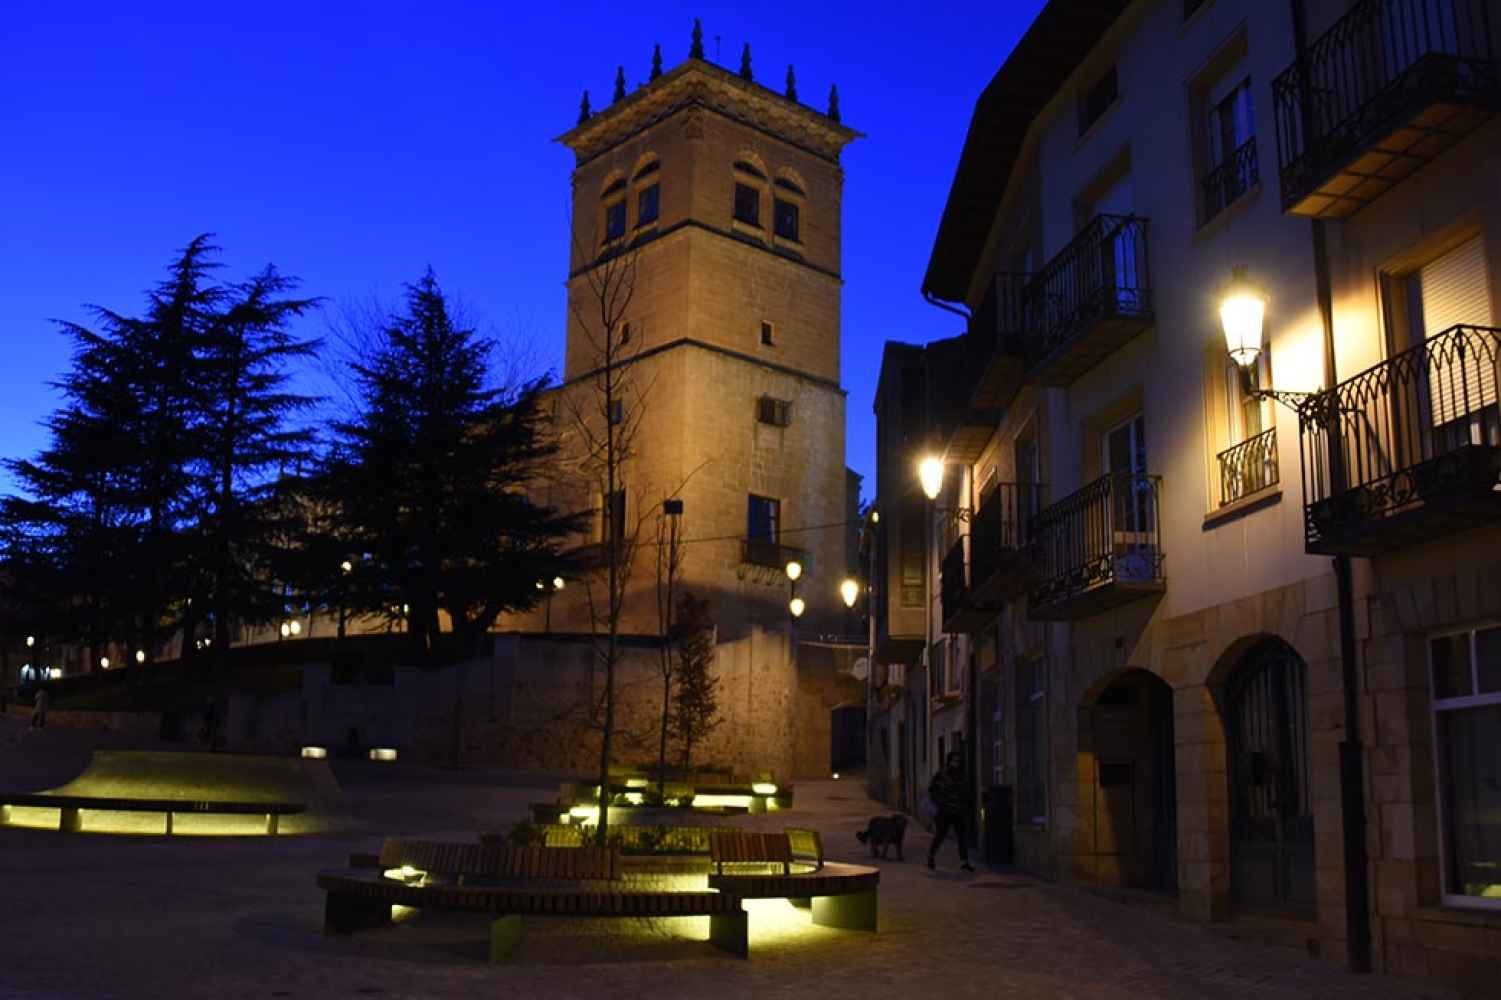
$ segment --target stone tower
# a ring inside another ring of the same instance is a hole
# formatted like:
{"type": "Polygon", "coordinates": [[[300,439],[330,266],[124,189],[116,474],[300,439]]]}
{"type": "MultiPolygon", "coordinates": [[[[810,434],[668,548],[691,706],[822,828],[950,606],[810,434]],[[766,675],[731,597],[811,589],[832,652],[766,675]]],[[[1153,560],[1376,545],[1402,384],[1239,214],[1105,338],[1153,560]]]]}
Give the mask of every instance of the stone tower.
{"type": "MultiPolygon", "coordinates": [[[[796,587],[808,605],[796,635],[849,630],[837,587],[846,572],[845,394],[840,385],[841,149],[859,135],[836,119],[699,58],[693,58],[590,115],[558,139],[574,151],[568,328],[563,384],[553,396],[573,482],[558,495],[596,512],[584,552],[617,529],[637,540],[622,629],[643,635],[657,632],[658,532],[671,533],[661,502],[669,496],[682,500],[679,586],[710,598],[723,639],[745,634],[753,624],[780,630],[788,625],[789,584],[782,566],[794,557],[807,569],[796,587]],[[617,499],[609,501],[598,471],[578,458],[603,431],[605,417],[599,390],[608,325],[622,397],[611,419],[630,444],[617,499]],[[601,276],[619,278],[620,306],[608,321],[600,302],[601,276]]],[[[588,601],[602,602],[603,586],[593,577],[557,591],[526,625],[564,632],[588,630],[588,601]]]]}

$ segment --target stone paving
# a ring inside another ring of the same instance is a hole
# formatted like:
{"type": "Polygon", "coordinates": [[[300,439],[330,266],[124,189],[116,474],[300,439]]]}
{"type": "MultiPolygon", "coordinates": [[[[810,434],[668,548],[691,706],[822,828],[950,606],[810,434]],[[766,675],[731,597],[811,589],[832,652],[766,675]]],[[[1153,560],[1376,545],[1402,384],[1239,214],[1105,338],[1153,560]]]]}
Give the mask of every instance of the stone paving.
{"type": "MultiPolygon", "coordinates": [[[[530,920],[518,959],[500,968],[485,964],[486,923],[473,916],[414,912],[391,928],[337,939],[322,936],[322,898],[312,880],[318,868],[339,866],[350,851],[373,849],[381,831],[469,839],[481,830],[503,829],[552,783],[484,772],[447,772],[404,765],[382,771],[340,765],[350,819],[345,831],[310,838],[120,838],[0,829],[0,998],[253,997],[453,997],[486,994],[550,997],[841,997],[1190,998],[1289,997],[1456,1000],[1460,995],[1424,984],[1382,976],[1357,977],[1293,950],[1235,940],[1163,913],[1007,872],[960,873],[951,846],[936,873],[921,865],[928,836],[913,827],[904,862],[882,861],[881,932],[875,936],[812,927],[805,913],[776,900],[751,904],[751,959],[733,960],[710,948],[702,917],[655,921],[530,920]]],[[[853,832],[878,811],[855,781],[800,783],[794,811],[753,818],[757,826],[810,825],[820,830],[831,858],[860,860],[853,832]]],[[[0,787],[44,787],[85,760],[89,739],[75,733],[22,734],[19,723],[0,719],[0,787]]]]}

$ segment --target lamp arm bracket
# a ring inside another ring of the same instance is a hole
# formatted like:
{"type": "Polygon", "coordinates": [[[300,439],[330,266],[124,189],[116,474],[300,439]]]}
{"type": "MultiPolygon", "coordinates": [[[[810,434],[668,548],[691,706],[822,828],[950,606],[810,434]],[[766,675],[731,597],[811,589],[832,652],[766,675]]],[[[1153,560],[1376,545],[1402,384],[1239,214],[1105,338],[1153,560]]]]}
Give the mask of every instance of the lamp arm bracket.
{"type": "Polygon", "coordinates": [[[1271,388],[1248,388],[1248,394],[1254,399],[1270,399],[1291,409],[1301,414],[1303,407],[1316,393],[1311,392],[1279,390],[1271,388]]]}

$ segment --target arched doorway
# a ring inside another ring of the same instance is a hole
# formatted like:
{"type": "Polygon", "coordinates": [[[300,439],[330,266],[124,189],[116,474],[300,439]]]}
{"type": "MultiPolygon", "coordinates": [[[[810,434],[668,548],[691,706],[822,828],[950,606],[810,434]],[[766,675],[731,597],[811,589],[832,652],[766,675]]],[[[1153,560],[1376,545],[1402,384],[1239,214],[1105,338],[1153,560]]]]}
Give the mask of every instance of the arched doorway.
{"type": "Polygon", "coordinates": [[[839,706],[831,710],[830,768],[832,772],[853,771],[863,767],[866,762],[866,705],[860,704],[839,706]]]}
{"type": "Polygon", "coordinates": [[[1093,753],[1093,779],[1088,800],[1092,808],[1095,871],[1101,884],[1172,893],[1177,891],[1177,800],[1173,700],[1171,686],[1144,669],[1131,669],[1112,680],[1095,698],[1089,710],[1088,751],[1093,753]]]}
{"type": "Polygon", "coordinates": [[[1231,902],[1237,907],[1311,911],[1316,903],[1314,833],[1309,784],[1309,734],[1306,689],[1306,666],[1295,650],[1279,639],[1267,638],[1248,650],[1227,681],[1224,696],[1230,811],[1231,902]]]}

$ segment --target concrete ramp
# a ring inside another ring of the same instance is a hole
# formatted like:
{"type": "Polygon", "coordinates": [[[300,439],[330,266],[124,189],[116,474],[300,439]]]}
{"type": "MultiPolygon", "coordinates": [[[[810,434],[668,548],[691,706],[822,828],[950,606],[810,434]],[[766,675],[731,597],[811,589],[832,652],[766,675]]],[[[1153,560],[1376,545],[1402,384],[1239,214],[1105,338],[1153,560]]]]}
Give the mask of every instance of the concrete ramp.
{"type": "MultiPolygon", "coordinates": [[[[63,786],[48,790],[51,794],[144,799],[303,802],[308,812],[284,817],[279,825],[282,833],[308,833],[326,830],[336,825],[341,790],[326,760],[230,753],[157,751],[95,750],[83,772],[63,786]]],[[[100,832],[139,833],[160,832],[161,818],[144,814],[98,811],[85,818],[84,829],[100,832]]],[[[257,818],[183,815],[173,828],[176,833],[230,834],[254,832],[257,818]]]]}

